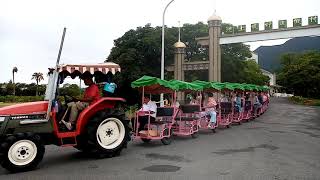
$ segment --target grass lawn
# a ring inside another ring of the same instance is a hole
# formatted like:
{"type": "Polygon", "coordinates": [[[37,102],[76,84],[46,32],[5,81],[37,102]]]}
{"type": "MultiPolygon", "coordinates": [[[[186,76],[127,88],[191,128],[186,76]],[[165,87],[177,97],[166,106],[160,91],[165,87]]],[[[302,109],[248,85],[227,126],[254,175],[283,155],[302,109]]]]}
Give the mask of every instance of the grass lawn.
{"type": "Polygon", "coordinates": [[[0,108],[3,107],[16,104],[18,103],[6,103],[0,102],[0,108]]]}

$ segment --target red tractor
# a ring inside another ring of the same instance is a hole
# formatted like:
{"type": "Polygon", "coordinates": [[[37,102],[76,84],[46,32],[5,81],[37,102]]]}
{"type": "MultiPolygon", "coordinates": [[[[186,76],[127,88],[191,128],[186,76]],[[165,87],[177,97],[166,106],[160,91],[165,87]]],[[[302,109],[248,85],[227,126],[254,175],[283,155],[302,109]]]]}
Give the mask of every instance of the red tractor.
{"type": "Polygon", "coordinates": [[[79,113],[76,125],[75,130],[69,131],[61,130],[59,121],[64,113],[65,115],[66,103],[63,106],[59,101],[58,87],[65,77],[71,76],[73,78],[88,73],[97,79],[101,79],[108,74],[120,71],[120,67],[114,63],[107,63],[91,65],[59,65],[60,54],[62,46],[61,45],[56,68],[51,70],[49,74],[49,80],[46,91],[45,101],[26,103],[0,108],[0,160],[2,167],[12,172],[28,171],[35,168],[43,158],[45,151],[45,145],[71,146],[85,152],[89,152],[100,157],[110,157],[119,155],[122,149],[127,146],[129,135],[128,125],[125,120],[122,105],[125,101],[123,98],[113,97],[103,97],[79,113]]]}

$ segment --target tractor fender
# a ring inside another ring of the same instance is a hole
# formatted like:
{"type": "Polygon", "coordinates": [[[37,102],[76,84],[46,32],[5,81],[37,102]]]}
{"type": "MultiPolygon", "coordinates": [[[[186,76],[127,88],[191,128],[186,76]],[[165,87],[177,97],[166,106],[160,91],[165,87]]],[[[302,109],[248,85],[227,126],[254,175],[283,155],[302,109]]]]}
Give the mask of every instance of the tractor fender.
{"type": "Polygon", "coordinates": [[[103,97],[105,98],[101,98],[101,99],[83,110],[80,114],[77,121],[76,134],[77,136],[81,134],[86,131],[86,126],[88,122],[93,117],[100,111],[106,109],[113,109],[119,103],[125,103],[126,101],[125,99],[117,97],[103,97]]]}

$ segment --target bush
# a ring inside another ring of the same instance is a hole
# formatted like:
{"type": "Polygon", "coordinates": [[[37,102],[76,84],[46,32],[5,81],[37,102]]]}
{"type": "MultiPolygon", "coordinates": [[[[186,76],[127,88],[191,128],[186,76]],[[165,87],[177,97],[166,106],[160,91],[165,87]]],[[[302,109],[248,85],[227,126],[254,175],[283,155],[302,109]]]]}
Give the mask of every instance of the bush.
{"type": "Polygon", "coordinates": [[[136,104],[132,106],[127,106],[125,109],[125,113],[126,119],[130,120],[134,118],[135,118],[135,114],[138,109],[138,104],[136,104]]]}
{"type": "Polygon", "coordinates": [[[294,97],[290,97],[289,100],[297,104],[303,105],[314,106],[320,106],[320,99],[316,99],[306,98],[299,96],[292,96],[294,97]]]}
{"type": "Polygon", "coordinates": [[[0,96],[0,102],[12,103],[19,102],[29,102],[40,101],[44,100],[44,96],[15,96],[10,95],[6,96],[0,96]]]}

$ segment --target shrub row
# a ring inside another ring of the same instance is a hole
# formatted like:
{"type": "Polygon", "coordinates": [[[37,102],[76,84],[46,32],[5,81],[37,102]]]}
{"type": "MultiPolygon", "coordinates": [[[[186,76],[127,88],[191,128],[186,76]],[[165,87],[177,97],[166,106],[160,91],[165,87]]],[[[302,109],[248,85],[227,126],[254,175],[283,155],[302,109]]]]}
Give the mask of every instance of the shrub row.
{"type": "Polygon", "coordinates": [[[10,95],[6,96],[0,96],[0,102],[12,103],[19,102],[25,102],[42,101],[44,98],[44,96],[15,96],[10,95]]]}
{"type": "Polygon", "coordinates": [[[306,98],[299,96],[295,96],[288,98],[293,102],[297,104],[305,105],[314,106],[320,106],[320,99],[316,99],[306,98]]]}

